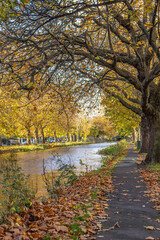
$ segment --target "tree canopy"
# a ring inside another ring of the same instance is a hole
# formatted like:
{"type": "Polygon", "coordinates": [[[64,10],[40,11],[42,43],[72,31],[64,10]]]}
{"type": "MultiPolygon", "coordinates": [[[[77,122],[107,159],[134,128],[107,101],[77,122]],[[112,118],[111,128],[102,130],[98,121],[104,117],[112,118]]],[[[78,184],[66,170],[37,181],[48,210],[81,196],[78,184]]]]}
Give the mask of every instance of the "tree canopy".
{"type": "Polygon", "coordinates": [[[79,79],[75,82],[74,78],[66,78],[66,82],[70,79],[75,89],[79,89],[83,93],[91,91],[91,88],[96,85],[106,93],[116,98],[126,107],[130,109],[135,113],[145,118],[149,127],[150,145],[150,149],[148,153],[148,162],[153,158],[154,144],[159,122],[160,83],[159,80],[160,69],[159,36],[159,0],[143,0],[139,1],[135,0],[112,0],[94,2],[85,0],[80,1],[39,1],[35,1],[20,2],[8,11],[8,19],[1,22],[1,64],[0,68],[1,86],[13,84],[16,88],[31,91],[35,90],[40,94],[46,87],[54,86],[52,91],[56,91],[56,85],[58,81],[64,83],[64,77],[71,73],[79,79]]]}

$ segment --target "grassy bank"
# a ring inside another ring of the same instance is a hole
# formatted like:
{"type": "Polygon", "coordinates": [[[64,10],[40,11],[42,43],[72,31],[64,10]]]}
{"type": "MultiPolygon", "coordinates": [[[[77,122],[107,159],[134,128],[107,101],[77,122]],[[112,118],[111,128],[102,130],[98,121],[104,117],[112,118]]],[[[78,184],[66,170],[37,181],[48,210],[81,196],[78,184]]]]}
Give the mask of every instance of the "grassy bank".
{"type": "Polygon", "coordinates": [[[52,149],[56,147],[66,147],[79,145],[90,144],[87,142],[88,143],[84,142],[68,142],[64,143],[59,143],[45,144],[41,144],[33,145],[35,144],[29,145],[18,145],[4,146],[0,146],[0,154],[12,152],[25,152],[41,150],[52,149]]]}
{"type": "MultiPolygon", "coordinates": [[[[117,145],[123,145],[123,149],[119,147],[119,153],[113,150],[111,156],[107,158],[107,162],[100,169],[89,172],[79,177],[71,184],[66,187],[61,186],[56,193],[56,198],[47,200],[42,202],[34,200],[32,204],[29,208],[24,208],[20,214],[16,213],[10,216],[7,216],[7,220],[11,222],[11,226],[4,225],[0,225],[0,237],[7,239],[7,236],[10,236],[10,239],[14,239],[20,236],[25,239],[50,240],[56,239],[62,240],[73,239],[77,240],[88,239],[103,227],[100,222],[103,219],[107,217],[106,209],[108,208],[107,198],[113,189],[111,172],[115,165],[117,159],[123,155],[126,147],[126,145],[122,142],[117,145]]],[[[116,149],[115,145],[111,148],[116,149]]]]}
{"type": "Polygon", "coordinates": [[[123,140],[114,145],[110,145],[112,146],[106,148],[99,151],[99,153],[106,156],[115,157],[119,155],[124,152],[125,149],[127,148],[128,144],[125,140],[123,140]]]}

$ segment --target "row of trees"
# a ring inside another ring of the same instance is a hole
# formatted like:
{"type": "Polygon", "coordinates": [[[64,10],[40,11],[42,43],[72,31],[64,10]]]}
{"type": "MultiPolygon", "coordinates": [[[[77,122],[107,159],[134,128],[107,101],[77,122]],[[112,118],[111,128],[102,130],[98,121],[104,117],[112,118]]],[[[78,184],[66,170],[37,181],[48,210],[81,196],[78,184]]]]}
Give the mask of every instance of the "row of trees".
{"type": "Polygon", "coordinates": [[[79,141],[81,137],[86,141],[88,136],[95,137],[106,136],[111,139],[115,134],[113,126],[109,121],[108,117],[102,117],[98,116],[96,117],[88,118],[87,115],[79,111],[78,104],[76,109],[75,103],[67,102],[62,102],[62,99],[57,96],[52,97],[52,93],[48,92],[43,96],[41,98],[35,99],[35,96],[32,96],[33,100],[29,99],[25,96],[23,91],[21,96],[14,95],[7,91],[1,91],[0,104],[0,128],[1,130],[0,135],[10,138],[13,137],[26,138],[29,145],[31,142],[31,138],[35,138],[34,143],[39,143],[40,136],[42,143],[45,143],[45,138],[54,137],[55,141],[57,140],[57,137],[67,136],[69,141],[79,141]]]}
{"type": "Polygon", "coordinates": [[[17,89],[27,91],[29,95],[33,91],[40,95],[46,89],[51,88],[53,93],[57,92],[57,86],[71,85],[68,90],[64,88],[64,92],[68,92],[72,89],[75,99],[82,95],[89,94],[92,96],[95,92],[95,86],[102,90],[106,97],[114,97],[124,106],[140,117],[141,121],[142,141],[142,150],[148,153],[146,162],[156,161],[160,163],[160,83],[159,79],[160,71],[160,57],[159,46],[160,48],[159,4],[159,0],[131,0],[100,0],[96,2],[91,0],[74,1],[70,0],[66,1],[60,0],[52,2],[50,1],[35,0],[31,1],[19,1],[9,8],[6,0],[6,8],[7,14],[3,14],[3,21],[1,21],[1,63],[0,67],[1,81],[1,86],[7,86],[11,85],[17,89]]]}

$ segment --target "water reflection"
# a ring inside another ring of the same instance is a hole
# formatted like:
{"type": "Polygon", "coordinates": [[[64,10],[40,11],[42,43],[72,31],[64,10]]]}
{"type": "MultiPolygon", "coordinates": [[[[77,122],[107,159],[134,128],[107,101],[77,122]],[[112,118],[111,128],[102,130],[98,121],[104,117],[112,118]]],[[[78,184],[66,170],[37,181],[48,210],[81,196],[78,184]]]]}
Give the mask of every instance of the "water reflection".
{"type": "MultiPolygon", "coordinates": [[[[43,172],[43,160],[46,168],[47,173],[51,171],[51,168],[57,170],[58,166],[57,158],[60,158],[63,162],[64,163],[69,164],[67,163],[73,164],[76,168],[78,173],[79,172],[84,171],[86,170],[86,166],[87,164],[89,170],[93,170],[98,168],[102,164],[100,163],[102,158],[102,156],[97,152],[100,150],[107,147],[108,146],[115,144],[116,143],[98,143],[94,144],[90,144],[86,145],[75,146],[68,148],[56,148],[52,150],[48,150],[29,152],[21,152],[16,154],[16,159],[18,160],[18,164],[26,174],[30,174],[31,176],[30,185],[31,189],[33,189],[37,191],[37,196],[41,196],[46,195],[46,192],[43,180],[42,179],[41,175],[43,172]],[[80,163],[80,159],[84,163],[83,167],[80,163]]],[[[0,156],[2,161],[3,158],[6,158],[7,154],[5,154],[0,156]]]]}
{"type": "MultiPolygon", "coordinates": [[[[71,162],[75,165],[77,169],[81,169],[81,166],[79,161],[81,160],[90,167],[90,168],[95,169],[99,167],[102,156],[98,154],[98,151],[102,149],[116,143],[96,143],[98,144],[94,144],[75,146],[68,148],[56,148],[52,150],[39,151],[31,152],[22,152],[17,154],[17,159],[20,166],[23,170],[27,173],[41,174],[43,171],[43,159],[50,161],[54,161],[55,160],[53,156],[55,152],[59,155],[61,160],[65,163],[71,162]]],[[[55,168],[56,170],[56,162],[52,162],[55,168]]],[[[49,167],[48,170],[49,172],[49,167]]]]}

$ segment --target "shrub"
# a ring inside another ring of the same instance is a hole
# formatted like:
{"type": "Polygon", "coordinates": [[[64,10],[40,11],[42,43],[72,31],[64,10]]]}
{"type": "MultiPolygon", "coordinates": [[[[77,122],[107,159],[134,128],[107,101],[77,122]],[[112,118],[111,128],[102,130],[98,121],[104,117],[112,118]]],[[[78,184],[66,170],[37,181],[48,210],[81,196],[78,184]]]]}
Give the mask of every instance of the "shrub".
{"type": "Polygon", "coordinates": [[[125,140],[123,140],[114,145],[110,145],[112,146],[106,148],[99,151],[100,154],[112,156],[112,157],[117,156],[121,153],[126,149],[127,143],[125,140]]]}
{"type": "Polygon", "coordinates": [[[1,207],[1,222],[4,220],[6,215],[12,214],[16,212],[16,213],[20,213],[23,209],[23,208],[27,208],[31,206],[31,198],[33,198],[33,193],[31,193],[28,186],[28,182],[29,176],[26,176],[23,172],[22,174],[22,170],[17,164],[17,160],[13,158],[15,157],[12,155],[2,163],[0,173],[2,198],[1,207]]]}
{"type": "Polygon", "coordinates": [[[58,193],[59,195],[59,190],[63,188],[64,187],[71,185],[78,179],[78,177],[75,172],[75,166],[70,163],[66,164],[63,163],[58,154],[54,153],[52,159],[49,159],[50,162],[49,163],[45,163],[43,160],[43,175],[42,173],[43,180],[45,183],[47,191],[49,194],[51,198],[57,198],[58,193]],[[49,167],[50,168],[48,174],[47,171],[47,167],[49,167]],[[55,169],[58,165],[58,169],[56,171],[55,169]],[[54,165],[55,163],[55,167],[54,169],[54,165]]]}

